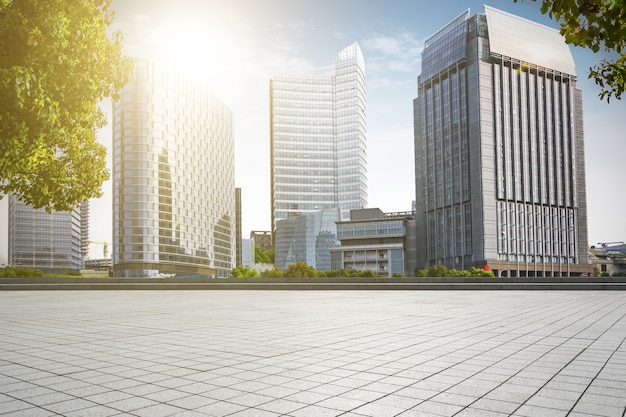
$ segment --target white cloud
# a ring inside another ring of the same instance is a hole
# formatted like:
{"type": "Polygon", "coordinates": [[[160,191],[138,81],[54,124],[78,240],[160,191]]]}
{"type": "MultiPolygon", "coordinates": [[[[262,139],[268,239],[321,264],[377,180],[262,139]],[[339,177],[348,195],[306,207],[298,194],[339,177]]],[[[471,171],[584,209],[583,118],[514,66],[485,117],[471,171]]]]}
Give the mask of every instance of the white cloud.
{"type": "Polygon", "coordinates": [[[421,52],[423,48],[423,41],[417,38],[413,33],[403,32],[394,36],[384,35],[375,35],[362,41],[362,46],[366,60],[367,85],[372,89],[382,88],[387,89],[414,89],[415,79],[420,70],[421,58],[421,52]]]}
{"type": "Polygon", "coordinates": [[[346,38],[346,34],[342,32],[338,31],[334,31],[336,32],[333,32],[333,37],[340,40],[345,40],[346,38]]]}
{"type": "Polygon", "coordinates": [[[404,32],[394,36],[378,35],[368,38],[363,41],[363,47],[367,49],[371,52],[381,54],[387,57],[399,57],[405,60],[411,60],[420,55],[423,48],[423,42],[421,39],[417,39],[414,34],[408,32],[404,32]]]}

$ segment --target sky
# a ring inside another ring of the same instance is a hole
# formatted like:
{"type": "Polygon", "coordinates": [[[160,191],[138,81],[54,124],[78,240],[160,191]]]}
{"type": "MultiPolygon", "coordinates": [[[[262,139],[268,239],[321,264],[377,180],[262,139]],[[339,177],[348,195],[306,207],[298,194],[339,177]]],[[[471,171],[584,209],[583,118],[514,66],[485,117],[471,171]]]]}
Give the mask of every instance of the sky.
{"type": "MultiPolygon", "coordinates": [[[[528,0],[516,3],[512,0],[472,1],[450,0],[435,2],[431,0],[175,0],[113,0],[112,8],[117,14],[111,28],[124,34],[124,51],[130,57],[164,61],[202,83],[234,112],[236,186],[242,188],[243,237],[248,238],[251,230],[271,230],[270,199],[269,108],[269,80],[277,74],[333,74],[335,53],[354,42],[359,42],[365,61],[367,105],[368,181],[369,207],[377,207],[386,212],[410,210],[415,196],[412,100],[417,96],[417,77],[421,70],[421,52],[426,39],[451,20],[469,8],[472,15],[483,12],[483,3],[557,29],[559,25],[540,13],[540,3],[528,0]]],[[[588,68],[606,56],[602,53],[594,54],[588,49],[570,47],[577,67],[578,87],[583,90],[589,239],[589,246],[601,242],[626,241],[626,195],[623,184],[626,174],[626,99],[607,102],[598,100],[599,88],[587,76],[588,68]]],[[[112,185],[109,180],[103,186],[104,196],[91,202],[90,240],[112,242],[112,185]]],[[[98,133],[99,140],[108,147],[111,167],[111,128],[109,124],[98,133]]],[[[91,245],[90,258],[102,257],[102,246],[91,245]]],[[[104,100],[101,106],[110,119],[111,103],[104,100]]]]}

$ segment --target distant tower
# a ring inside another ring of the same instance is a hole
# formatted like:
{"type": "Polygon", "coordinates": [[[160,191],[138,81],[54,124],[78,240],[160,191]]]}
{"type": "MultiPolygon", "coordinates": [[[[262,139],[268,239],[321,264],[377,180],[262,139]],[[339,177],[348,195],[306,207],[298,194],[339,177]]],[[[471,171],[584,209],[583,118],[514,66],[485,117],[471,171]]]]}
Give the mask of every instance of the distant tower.
{"type": "Polygon", "coordinates": [[[331,208],[341,208],[343,218],[349,218],[349,209],[367,207],[366,130],[366,112],[364,62],[362,53],[357,42],[336,53],[335,75],[280,75],[270,80],[270,129],[272,232],[275,233],[277,221],[299,215],[331,208]]]}
{"type": "Polygon", "coordinates": [[[233,124],[231,111],[220,101],[199,85],[161,65],[137,60],[130,81],[122,90],[118,101],[114,103],[113,120],[113,259],[114,276],[128,277],[158,276],[158,274],[175,274],[179,276],[229,276],[235,262],[235,205],[233,124]]]}
{"type": "Polygon", "coordinates": [[[90,204],[88,200],[80,203],[79,207],[81,220],[80,226],[81,232],[81,257],[83,260],[87,258],[89,254],[89,230],[90,208],[90,204]]]}
{"type": "Polygon", "coordinates": [[[235,220],[235,231],[236,253],[236,266],[243,265],[242,256],[242,249],[243,251],[242,242],[242,201],[241,188],[237,187],[235,190],[235,213],[236,211],[235,220]]]}
{"type": "Polygon", "coordinates": [[[572,276],[588,273],[586,200],[582,106],[582,93],[576,86],[576,72],[571,52],[558,31],[484,5],[484,13],[470,17],[469,9],[426,40],[422,56],[422,72],[418,79],[418,96],[414,103],[416,170],[418,269],[439,264],[458,269],[487,266],[502,276],[572,276]]]}

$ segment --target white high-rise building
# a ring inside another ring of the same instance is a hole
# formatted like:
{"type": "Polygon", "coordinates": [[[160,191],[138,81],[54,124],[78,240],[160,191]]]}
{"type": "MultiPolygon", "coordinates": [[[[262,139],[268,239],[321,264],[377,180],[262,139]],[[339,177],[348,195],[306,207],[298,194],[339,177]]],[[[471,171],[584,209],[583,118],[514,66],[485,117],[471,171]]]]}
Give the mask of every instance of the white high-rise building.
{"type": "Polygon", "coordinates": [[[119,100],[114,103],[113,140],[113,245],[112,259],[115,276],[126,277],[160,276],[174,274],[178,276],[228,276],[235,265],[235,218],[234,139],[232,113],[224,104],[199,85],[172,70],[154,63],[137,61],[129,83],[121,90],[119,100]]]}
{"type": "Polygon", "coordinates": [[[349,210],[367,207],[366,121],[365,79],[363,54],[356,42],[336,54],[334,75],[279,75],[270,80],[270,121],[272,230],[275,234],[277,221],[303,214],[334,208],[341,208],[342,218],[349,218],[349,210]]]}

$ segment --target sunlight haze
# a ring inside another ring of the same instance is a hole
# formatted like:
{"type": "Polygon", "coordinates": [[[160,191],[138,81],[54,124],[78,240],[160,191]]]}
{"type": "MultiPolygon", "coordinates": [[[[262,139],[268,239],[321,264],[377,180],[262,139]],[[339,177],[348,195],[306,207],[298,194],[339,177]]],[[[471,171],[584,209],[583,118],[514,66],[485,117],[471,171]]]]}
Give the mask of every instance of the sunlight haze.
{"type": "MultiPolygon", "coordinates": [[[[415,196],[415,180],[412,101],[416,96],[423,41],[467,8],[474,14],[483,12],[482,1],[455,0],[443,2],[405,0],[395,1],[322,0],[314,2],[275,0],[260,2],[239,0],[223,1],[114,0],[111,8],[117,12],[111,29],[124,32],[125,53],[132,58],[144,58],[168,63],[203,84],[233,111],[234,116],[236,186],[242,188],[243,237],[248,238],[251,230],[270,230],[269,79],[279,74],[332,74],[335,53],[354,42],[358,42],[364,54],[367,98],[367,126],[369,207],[377,207],[384,211],[409,211],[415,196]]],[[[608,104],[598,100],[599,88],[587,78],[588,68],[601,60],[603,55],[579,48],[571,48],[578,72],[578,87],[583,90],[585,130],[589,243],[626,240],[626,218],[623,214],[626,198],[620,185],[626,174],[626,165],[623,160],[626,153],[626,102],[615,100],[608,104]]],[[[92,200],[90,240],[111,242],[111,181],[104,183],[104,198],[92,200]]],[[[557,29],[557,24],[539,12],[539,3],[497,0],[489,5],[557,29]]],[[[111,125],[99,132],[100,141],[108,147],[110,168],[111,125]]],[[[101,257],[102,248],[92,244],[90,258],[101,257]]],[[[110,118],[110,103],[103,103],[103,108],[110,118]]]]}

